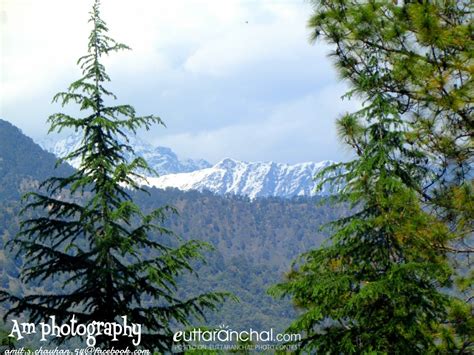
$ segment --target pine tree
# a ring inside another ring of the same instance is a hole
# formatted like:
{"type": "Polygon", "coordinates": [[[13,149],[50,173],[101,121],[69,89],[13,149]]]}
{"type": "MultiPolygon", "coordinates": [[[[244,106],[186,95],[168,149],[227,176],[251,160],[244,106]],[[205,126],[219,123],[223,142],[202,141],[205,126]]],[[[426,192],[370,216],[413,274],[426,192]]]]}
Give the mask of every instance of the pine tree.
{"type": "MultiPolygon", "coordinates": [[[[226,296],[222,293],[209,293],[183,300],[176,297],[177,277],[183,273],[193,271],[190,262],[194,259],[202,259],[202,253],[209,246],[198,241],[182,242],[161,224],[172,209],[168,207],[159,208],[146,214],[132,201],[131,190],[140,190],[141,172],[152,172],[143,158],[125,159],[134,155],[132,147],[127,144],[127,136],[143,127],[147,129],[153,124],[163,124],[157,116],[137,116],[131,105],[109,105],[116,97],[104,86],[110,80],[101,61],[105,55],[129,48],[109,38],[107,25],[100,17],[100,0],[95,0],[90,19],[93,27],[89,37],[88,54],[78,60],[83,76],[69,86],[68,91],[59,93],[53,98],[64,106],[70,103],[78,104],[85,116],[78,118],[60,112],[49,117],[52,132],[70,128],[83,133],[81,145],[62,160],[81,158],[81,165],[72,175],[65,177],[54,177],[44,182],[40,191],[27,194],[20,233],[14,242],[24,260],[21,281],[30,286],[53,280],[64,282],[63,293],[33,293],[20,297],[3,293],[2,298],[15,304],[5,316],[26,314],[30,322],[48,322],[50,316],[55,316],[58,324],[69,322],[73,315],[79,323],[85,324],[95,321],[114,322],[127,315],[129,323],[141,323],[143,330],[141,348],[162,351],[170,350],[172,346],[172,326],[188,325],[193,317],[203,318],[205,309],[214,309],[226,296]],[[29,214],[37,217],[26,218],[29,214]]],[[[97,347],[133,348],[130,338],[122,337],[114,343],[109,336],[97,337],[97,347]]]]}
{"type": "Polygon", "coordinates": [[[344,186],[335,199],[339,202],[351,205],[352,213],[331,224],[333,233],[326,245],[302,255],[284,282],[272,288],[272,294],[279,296],[291,296],[295,305],[303,310],[301,316],[289,327],[288,332],[301,332],[305,335],[300,345],[303,350],[325,353],[396,353],[424,354],[436,348],[435,332],[438,324],[446,319],[448,299],[438,288],[450,286],[451,271],[446,257],[439,250],[451,237],[445,225],[423,211],[412,188],[406,186],[400,172],[407,173],[415,179],[420,173],[411,161],[400,162],[399,158],[403,149],[403,124],[383,101],[375,98],[373,103],[357,114],[347,115],[338,121],[340,132],[361,152],[358,160],[333,166],[331,171],[345,171],[324,181],[331,180],[338,186],[344,186]],[[366,126],[360,123],[360,117],[378,117],[374,122],[366,126]]]}
{"type": "MultiPolygon", "coordinates": [[[[323,38],[336,48],[331,55],[341,76],[352,86],[346,97],[357,96],[364,102],[363,109],[343,116],[336,122],[341,138],[354,152],[356,159],[352,162],[336,165],[319,175],[343,187],[335,201],[351,205],[353,213],[331,224],[332,236],[325,247],[304,254],[295,264],[286,281],[274,287],[271,292],[280,296],[291,296],[296,305],[302,308],[302,314],[288,330],[304,332],[305,337],[300,345],[306,350],[316,349],[323,353],[427,353],[441,351],[464,353],[472,351],[474,327],[472,320],[472,296],[465,301],[446,294],[441,288],[452,287],[453,267],[459,259],[450,258],[448,252],[473,252],[466,244],[466,238],[472,238],[473,194],[472,115],[473,91],[472,74],[472,8],[469,1],[313,1],[314,13],[309,23],[314,39],[323,38]],[[329,172],[337,174],[332,178],[328,177],[329,172]]],[[[466,291],[473,280],[468,275],[462,275],[459,285],[466,291]]]]}
{"type": "Polygon", "coordinates": [[[341,1],[313,1],[315,12],[308,23],[313,32],[313,40],[322,38],[335,47],[331,55],[342,78],[352,85],[352,95],[358,95],[364,99],[380,95],[395,106],[397,111],[410,126],[406,136],[407,143],[423,153],[428,173],[424,176],[418,192],[423,201],[456,230],[459,247],[456,251],[474,252],[465,242],[474,230],[473,223],[474,205],[467,202],[474,200],[473,172],[474,162],[472,134],[474,130],[473,108],[474,98],[474,83],[472,77],[472,57],[474,49],[473,7],[470,1],[392,1],[388,0],[374,1],[345,0],[341,1]]]}

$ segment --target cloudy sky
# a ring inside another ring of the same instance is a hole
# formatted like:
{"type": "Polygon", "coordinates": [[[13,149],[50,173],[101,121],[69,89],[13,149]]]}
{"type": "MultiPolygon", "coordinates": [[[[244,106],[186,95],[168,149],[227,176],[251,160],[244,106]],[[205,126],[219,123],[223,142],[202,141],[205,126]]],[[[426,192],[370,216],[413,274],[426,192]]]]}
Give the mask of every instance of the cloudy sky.
{"type": "MultiPolygon", "coordinates": [[[[108,23],[112,37],[129,45],[134,50],[113,55],[105,61],[112,80],[110,87],[117,95],[120,103],[131,103],[140,114],[158,114],[168,127],[157,127],[141,135],[152,144],[170,147],[182,157],[201,158],[216,162],[226,157],[255,161],[294,162],[348,159],[348,151],[337,141],[333,121],[342,113],[357,107],[355,102],[339,99],[345,90],[327,56],[329,48],[321,42],[309,44],[310,31],[306,26],[312,7],[307,0],[135,0],[102,0],[103,19],[108,23]]],[[[1,56],[0,117],[13,123],[34,139],[41,139],[47,132],[46,118],[61,108],[51,104],[51,97],[79,77],[80,72],[74,63],[84,53],[90,28],[87,22],[91,0],[1,0],[1,56]]]]}

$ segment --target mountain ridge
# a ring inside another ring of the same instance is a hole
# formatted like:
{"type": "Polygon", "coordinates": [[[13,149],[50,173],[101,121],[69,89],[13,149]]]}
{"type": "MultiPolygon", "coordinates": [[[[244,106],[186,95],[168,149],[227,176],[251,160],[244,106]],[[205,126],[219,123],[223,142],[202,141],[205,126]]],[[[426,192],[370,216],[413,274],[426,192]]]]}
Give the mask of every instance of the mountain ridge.
{"type": "MultiPolygon", "coordinates": [[[[144,185],[161,189],[174,188],[184,191],[194,190],[201,191],[208,191],[220,195],[238,195],[247,196],[252,199],[259,197],[276,197],[291,198],[297,196],[325,196],[331,193],[329,184],[324,184],[321,190],[316,191],[317,181],[313,180],[315,176],[321,169],[335,163],[331,161],[309,162],[290,164],[271,162],[248,162],[230,158],[226,158],[213,165],[203,159],[191,160],[192,159],[181,160],[170,148],[154,146],[136,136],[130,135],[128,144],[133,147],[136,155],[143,157],[158,174],[158,177],[147,176],[144,185]]],[[[81,136],[76,133],[64,139],[56,141],[50,139],[41,141],[40,144],[43,148],[59,157],[63,157],[78,147],[81,141],[81,136]]],[[[79,159],[71,160],[71,166],[79,167],[79,159]]]]}
{"type": "Polygon", "coordinates": [[[259,197],[278,197],[291,198],[297,196],[320,196],[329,194],[329,185],[324,185],[320,191],[316,191],[317,182],[313,177],[322,169],[334,163],[330,161],[297,163],[293,165],[273,162],[245,162],[230,158],[226,158],[209,168],[186,173],[171,174],[157,177],[147,177],[147,185],[161,189],[176,188],[185,191],[191,190],[208,191],[221,195],[231,194],[248,196],[252,199],[259,197]]]}
{"type": "MultiPolygon", "coordinates": [[[[163,175],[181,172],[189,172],[210,167],[210,163],[203,159],[188,159],[180,160],[177,156],[170,148],[158,146],[154,146],[140,138],[131,134],[128,138],[127,144],[133,147],[136,155],[144,158],[148,163],[159,175],[163,175]]],[[[59,157],[63,157],[79,147],[81,143],[82,137],[81,133],[76,132],[63,139],[56,140],[51,138],[40,140],[37,142],[43,149],[59,157]]],[[[75,168],[79,167],[80,158],[72,159],[70,163],[75,168]]]]}

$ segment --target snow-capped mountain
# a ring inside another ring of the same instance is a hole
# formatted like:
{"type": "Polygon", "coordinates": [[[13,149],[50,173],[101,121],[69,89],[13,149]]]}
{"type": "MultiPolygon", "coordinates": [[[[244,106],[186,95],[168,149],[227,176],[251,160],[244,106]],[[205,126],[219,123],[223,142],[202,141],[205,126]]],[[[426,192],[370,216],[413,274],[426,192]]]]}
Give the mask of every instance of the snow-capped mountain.
{"type": "Polygon", "coordinates": [[[173,174],[147,179],[148,185],[159,188],[177,188],[181,190],[207,190],[219,194],[227,194],[244,195],[251,198],[275,196],[289,198],[296,196],[304,196],[325,195],[329,194],[329,186],[324,186],[323,191],[315,192],[316,183],[313,178],[319,170],[333,163],[329,161],[325,161],[317,163],[310,162],[291,165],[271,162],[244,162],[228,158],[221,161],[212,167],[187,173],[173,174]]]}
{"type": "MultiPolygon", "coordinates": [[[[202,159],[194,160],[190,159],[182,160],[178,159],[177,155],[169,148],[165,147],[156,147],[135,136],[130,135],[128,144],[133,147],[136,154],[146,159],[149,165],[160,175],[188,172],[211,167],[210,163],[202,159]]],[[[38,143],[45,149],[59,157],[63,157],[79,147],[82,137],[79,133],[74,133],[66,138],[56,141],[52,139],[46,139],[38,143]]],[[[69,161],[70,165],[77,168],[79,165],[79,158],[69,161]]]]}
{"type": "MultiPolygon", "coordinates": [[[[251,198],[272,196],[290,198],[296,196],[304,196],[325,195],[329,194],[329,186],[324,186],[323,191],[315,192],[316,184],[314,177],[319,170],[333,163],[329,161],[300,163],[294,165],[271,162],[245,162],[228,158],[221,161],[213,166],[205,160],[180,160],[170,148],[162,147],[155,147],[135,136],[130,136],[128,144],[132,146],[136,154],[146,159],[151,167],[158,172],[159,177],[147,177],[145,185],[162,189],[175,188],[182,190],[195,190],[202,191],[207,190],[217,194],[231,194],[247,196],[251,198]]],[[[43,140],[40,144],[43,148],[59,157],[63,157],[78,147],[81,142],[81,135],[73,134],[68,137],[59,141],[43,140]]],[[[73,167],[78,167],[79,159],[69,162],[73,167]]]]}

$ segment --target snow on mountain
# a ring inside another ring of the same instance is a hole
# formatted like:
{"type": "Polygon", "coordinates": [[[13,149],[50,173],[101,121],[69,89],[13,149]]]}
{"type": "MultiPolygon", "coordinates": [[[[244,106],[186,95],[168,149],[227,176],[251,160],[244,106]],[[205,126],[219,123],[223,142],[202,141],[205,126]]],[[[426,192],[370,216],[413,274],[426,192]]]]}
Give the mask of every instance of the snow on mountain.
{"type": "MultiPolygon", "coordinates": [[[[189,159],[183,160],[178,159],[177,155],[169,148],[165,147],[155,147],[139,138],[130,134],[128,145],[132,146],[136,154],[146,159],[149,165],[161,175],[189,172],[210,167],[210,163],[202,159],[196,160],[189,159]]],[[[44,149],[54,154],[58,157],[63,157],[79,147],[82,137],[79,133],[74,133],[66,138],[56,141],[50,138],[44,140],[39,143],[44,149]]],[[[71,166],[78,168],[80,161],[79,157],[68,162],[71,166]]]]}
{"type": "MultiPolygon", "coordinates": [[[[135,136],[130,135],[128,144],[132,146],[136,154],[147,160],[150,166],[158,172],[159,177],[147,177],[145,185],[163,189],[170,188],[176,188],[182,190],[196,190],[201,191],[208,190],[217,194],[227,194],[244,195],[251,198],[275,196],[289,198],[296,196],[304,196],[325,195],[329,194],[329,186],[324,186],[323,191],[315,192],[316,183],[313,178],[319,170],[331,164],[330,161],[298,163],[293,165],[271,162],[247,162],[226,158],[213,166],[204,160],[180,160],[170,148],[162,147],[155,147],[135,136]]],[[[77,133],[59,141],[43,140],[40,144],[43,148],[59,157],[63,157],[78,147],[81,142],[81,136],[77,133]]],[[[74,167],[79,167],[79,158],[69,162],[74,167]]]]}
{"type": "Polygon", "coordinates": [[[147,185],[163,189],[170,188],[177,188],[181,190],[207,190],[219,194],[226,194],[245,195],[251,198],[275,196],[289,198],[295,196],[304,196],[325,195],[329,194],[329,186],[325,186],[321,192],[315,192],[316,183],[313,178],[319,170],[333,163],[329,161],[325,161],[317,163],[310,162],[291,165],[271,162],[244,162],[228,158],[221,161],[212,167],[187,173],[171,174],[154,178],[147,178],[147,185]]]}

